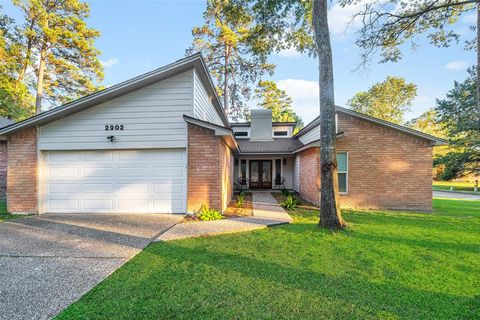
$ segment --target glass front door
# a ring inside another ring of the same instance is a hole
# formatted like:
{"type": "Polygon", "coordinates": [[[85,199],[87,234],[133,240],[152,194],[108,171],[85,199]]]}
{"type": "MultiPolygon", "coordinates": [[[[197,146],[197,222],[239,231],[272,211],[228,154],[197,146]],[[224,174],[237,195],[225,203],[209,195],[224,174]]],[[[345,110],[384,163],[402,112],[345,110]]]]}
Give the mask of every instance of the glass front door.
{"type": "Polygon", "coordinates": [[[272,160],[250,160],[250,189],[272,189],[272,160]]]}

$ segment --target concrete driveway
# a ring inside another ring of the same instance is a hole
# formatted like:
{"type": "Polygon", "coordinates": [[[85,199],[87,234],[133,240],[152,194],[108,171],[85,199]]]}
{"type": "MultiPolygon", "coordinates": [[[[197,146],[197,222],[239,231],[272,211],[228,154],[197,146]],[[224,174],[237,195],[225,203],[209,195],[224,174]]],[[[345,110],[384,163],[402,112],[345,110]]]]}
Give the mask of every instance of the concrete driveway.
{"type": "Polygon", "coordinates": [[[434,192],[433,190],[433,197],[442,198],[458,199],[469,200],[480,200],[480,195],[465,193],[456,192],[442,191],[435,190],[434,192]]]}
{"type": "Polygon", "coordinates": [[[42,215],[15,220],[0,224],[0,319],[49,319],[87,292],[102,280],[139,252],[154,239],[170,228],[181,219],[182,215],[83,215],[42,215]]]}

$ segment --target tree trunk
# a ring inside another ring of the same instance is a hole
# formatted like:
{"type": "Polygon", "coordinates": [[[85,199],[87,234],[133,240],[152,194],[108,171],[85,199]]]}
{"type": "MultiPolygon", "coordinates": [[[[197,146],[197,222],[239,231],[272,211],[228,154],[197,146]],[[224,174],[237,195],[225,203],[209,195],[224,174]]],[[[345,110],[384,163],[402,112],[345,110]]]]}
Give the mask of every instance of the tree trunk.
{"type": "Polygon", "coordinates": [[[44,78],[46,53],[44,49],[40,52],[40,59],[38,69],[37,85],[36,92],[36,97],[35,108],[36,114],[37,114],[41,113],[41,109],[43,94],[43,90],[44,78]]]}
{"type": "Polygon", "coordinates": [[[229,79],[228,78],[229,54],[229,49],[227,45],[225,49],[224,66],[224,90],[223,94],[224,104],[224,109],[227,114],[228,114],[228,83],[229,79]]]}
{"type": "Polygon", "coordinates": [[[331,229],[342,229],[347,226],[341,215],[338,196],[338,182],[336,152],[336,130],[335,119],[334,86],[332,54],[327,17],[327,0],[314,0],[313,9],[313,24],[319,63],[320,112],[320,177],[321,181],[320,202],[320,219],[319,226],[331,229]]]}
{"type": "Polygon", "coordinates": [[[476,24],[477,38],[477,46],[476,50],[477,60],[477,71],[476,69],[477,75],[477,106],[479,114],[480,116],[480,2],[478,3],[477,4],[477,20],[476,24]]]}

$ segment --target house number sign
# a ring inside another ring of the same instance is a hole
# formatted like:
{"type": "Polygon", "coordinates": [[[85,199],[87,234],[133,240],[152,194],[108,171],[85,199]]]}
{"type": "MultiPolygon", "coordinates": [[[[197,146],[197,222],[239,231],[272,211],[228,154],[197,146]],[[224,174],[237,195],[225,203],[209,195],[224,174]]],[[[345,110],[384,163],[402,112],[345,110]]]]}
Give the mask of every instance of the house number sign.
{"type": "Polygon", "coordinates": [[[124,125],[122,124],[106,124],[105,127],[105,131],[120,131],[124,130],[124,125]]]}

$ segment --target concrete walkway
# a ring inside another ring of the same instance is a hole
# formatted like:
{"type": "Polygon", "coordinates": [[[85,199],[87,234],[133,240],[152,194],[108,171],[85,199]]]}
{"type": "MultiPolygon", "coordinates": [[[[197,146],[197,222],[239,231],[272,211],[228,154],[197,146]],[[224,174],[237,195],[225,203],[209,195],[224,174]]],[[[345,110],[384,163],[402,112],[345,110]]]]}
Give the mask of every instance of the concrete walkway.
{"type": "Polygon", "coordinates": [[[455,199],[474,200],[480,200],[480,195],[473,194],[467,193],[454,192],[444,191],[435,190],[434,192],[433,190],[433,197],[436,198],[446,198],[455,199]]]}
{"type": "Polygon", "coordinates": [[[46,214],[13,220],[0,224],[0,319],[10,320],[23,319],[49,319],[82,296],[110,274],[139,252],[162,232],[166,231],[181,219],[182,215],[139,214],[135,215],[92,215],[86,214],[66,215],[52,215],[46,214]]]}
{"type": "Polygon", "coordinates": [[[172,228],[157,238],[157,241],[168,241],[189,238],[241,232],[255,230],[288,223],[292,222],[292,218],[287,214],[285,210],[278,205],[277,202],[269,192],[256,192],[251,194],[253,195],[253,216],[249,217],[243,217],[201,222],[181,223],[177,224],[172,228]]]}

